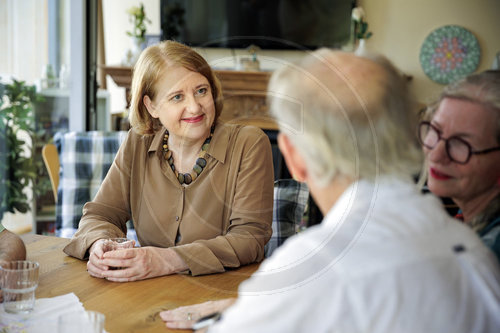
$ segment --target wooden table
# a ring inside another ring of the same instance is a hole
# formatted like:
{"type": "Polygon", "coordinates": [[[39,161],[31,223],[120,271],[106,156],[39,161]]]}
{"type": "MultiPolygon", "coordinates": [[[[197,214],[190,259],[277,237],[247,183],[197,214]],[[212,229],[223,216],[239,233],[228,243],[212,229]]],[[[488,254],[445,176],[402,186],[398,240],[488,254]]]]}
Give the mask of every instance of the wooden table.
{"type": "Polygon", "coordinates": [[[138,332],[180,332],[167,329],[159,316],[160,311],[190,304],[236,296],[237,288],[240,283],[247,278],[258,268],[258,263],[220,274],[215,274],[197,277],[179,274],[140,281],[123,283],[111,282],[104,279],[92,278],[86,271],[86,262],[68,256],[62,252],[63,247],[68,243],[68,239],[38,235],[28,234],[22,236],[27,248],[27,258],[40,263],[39,285],[36,291],[36,298],[54,297],[72,292],[76,294],[87,310],[93,310],[105,314],[106,318],[105,328],[109,333],[138,332]]]}

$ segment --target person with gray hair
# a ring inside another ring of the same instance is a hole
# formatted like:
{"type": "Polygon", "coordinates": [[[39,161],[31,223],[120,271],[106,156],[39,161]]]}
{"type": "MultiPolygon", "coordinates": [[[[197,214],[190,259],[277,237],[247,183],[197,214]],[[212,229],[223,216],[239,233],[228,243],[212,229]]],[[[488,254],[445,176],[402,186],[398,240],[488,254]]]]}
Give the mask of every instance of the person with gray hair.
{"type": "MultiPolygon", "coordinates": [[[[289,169],[296,179],[306,182],[314,199],[325,216],[323,222],[291,238],[260,266],[257,272],[239,287],[238,298],[222,315],[222,319],[209,328],[210,332],[497,332],[500,325],[500,268],[493,254],[470,229],[448,217],[437,197],[421,194],[412,178],[421,163],[421,154],[415,135],[416,122],[404,80],[386,59],[379,57],[359,57],[350,53],[323,49],[312,53],[299,64],[287,66],[274,73],[269,84],[270,108],[282,129],[277,141],[289,169]]],[[[194,320],[218,308],[215,301],[162,312],[160,316],[170,328],[200,327],[194,320]]],[[[223,300],[221,308],[230,304],[230,300],[223,300]]]]}
{"type": "Polygon", "coordinates": [[[500,71],[491,70],[472,75],[447,86],[443,91],[437,102],[429,107],[423,121],[419,124],[419,138],[426,156],[426,165],[425,170],[428,175],[427,183],[430,191],[439,196],[451,198],[460,209],[456,217],[476,231],[486,245],[492,249],[500,261],[500,91],[500,71]]]}

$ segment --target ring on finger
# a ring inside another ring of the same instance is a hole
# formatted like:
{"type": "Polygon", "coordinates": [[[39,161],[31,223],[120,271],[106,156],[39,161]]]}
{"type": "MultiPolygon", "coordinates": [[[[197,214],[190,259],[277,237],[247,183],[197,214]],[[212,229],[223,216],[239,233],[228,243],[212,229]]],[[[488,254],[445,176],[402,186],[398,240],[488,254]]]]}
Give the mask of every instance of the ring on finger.
{"type": "Polygon", "coordinates": [[[188,312],[187,315],[187,320],[190,321],[192,320],[192,313],[188,312]]]}

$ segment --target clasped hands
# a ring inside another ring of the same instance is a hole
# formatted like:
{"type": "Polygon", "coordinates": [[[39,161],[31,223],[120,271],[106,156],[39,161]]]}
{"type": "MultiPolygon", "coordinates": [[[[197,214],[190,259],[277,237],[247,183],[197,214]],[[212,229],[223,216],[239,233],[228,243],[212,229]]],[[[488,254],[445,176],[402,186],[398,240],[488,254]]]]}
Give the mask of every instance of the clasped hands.
{"type": "Polygon", "coordinates": [[[89,251],[89,259],[87,263],[87,269],[90,275],[99,278],[104,278],[110,281],[121,282],[135,281],[160,276],[172,274],[181,271],[186,270],[188,267],[182,259],[178,256],[176,252],[169,248],[145,247],[122,249],[105,252],[104,249],[105,239],[95,241],[89,251]],[[119,269],[112,269],[115,267],[119,267],[119,269]]]}

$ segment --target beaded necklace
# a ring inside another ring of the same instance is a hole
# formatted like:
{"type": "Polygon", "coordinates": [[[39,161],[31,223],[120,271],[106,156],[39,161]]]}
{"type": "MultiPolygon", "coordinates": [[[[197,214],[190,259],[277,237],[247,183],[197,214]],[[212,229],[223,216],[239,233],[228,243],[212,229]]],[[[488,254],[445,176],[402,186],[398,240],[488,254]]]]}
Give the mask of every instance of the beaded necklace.
{"type": "Polygon", "coordinates": [[[212,126],[209,137],[205,140],[202,146],[199,154],[192,171],[189,173],[179,173],[176,169],[174,165],[174,161],[172,151],[168,149],[168,143],[169,133],[167,129],[165,132],[163,142],[163,153],[164,157],[167,161],[175,175],[181,185],[184,184],[189,185],[193,181],[200,175],[207,163],[206,159],[207,151],[209,147],[213,134],[215,126],[212,126]]]}

